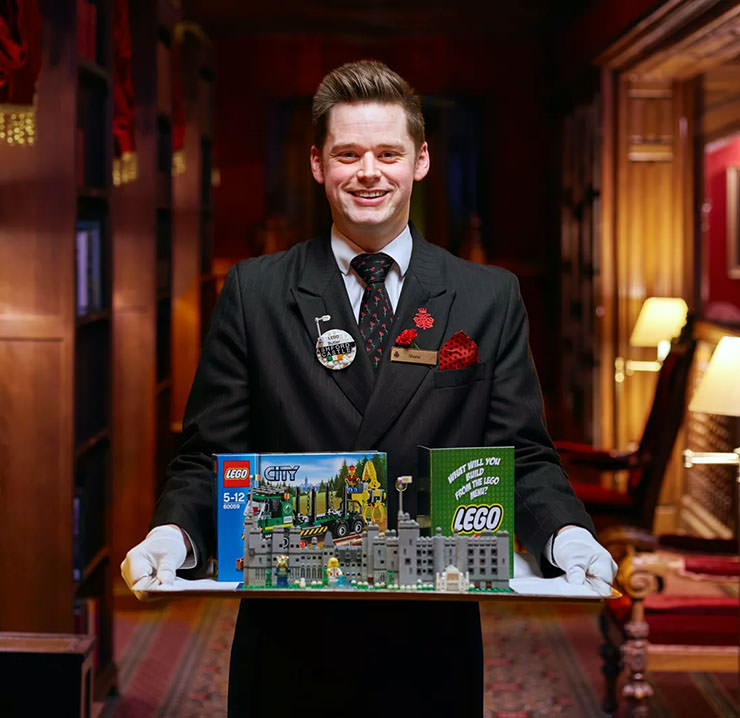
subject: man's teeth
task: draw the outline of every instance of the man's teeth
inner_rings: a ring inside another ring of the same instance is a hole
[[[386,193],[383,191],[375,191],[371,192],[354,192],[355,195],[364,198],[373,198],[382,196]]]

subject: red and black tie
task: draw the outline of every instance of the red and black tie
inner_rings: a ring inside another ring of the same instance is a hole
[[[384,341],[389,332],[393,316],[392,306],[384,284],[386,276],[394,260],[383,252],[374,254],[361,254],[352,259],[351,266],[366,285],[360,308],[359,323],[360,332],[367,352],[374,367],[377,367],[381,359]]]

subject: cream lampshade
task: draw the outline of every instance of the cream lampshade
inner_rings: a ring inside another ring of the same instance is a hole
[[[691,412],[740,416],[740,337],[723,336],[714,351],[706,371],[688,407]]]
[[[696,391],[689,404],[688,411],[693,412],[734,416],[740,416],[740,337],[723,336],[717,346]],[[740,447],[736,447],[732,452],[696,452],[689,449],[684,450],[684,465],[687,469],[700,464],[721,465],[734,465],[738,467],[736,478],[735,489],[738,494],[738,527],[740,527]]]
[[[668,297],[649,297],[644,301],[629,340],[630,346],[645,347],[658,347],[659,360],[664,359],[670,346],[670,340],[679,334],[686,321],[688,308],[686,303],[682,298]]]
[[[740,337],[723,336],[720,340],[689,404],[689,411],[697,411],[703,414],[724,414],[728,416],[740,416]],[[688,469],[698,464],[722,464],[739,467],[736,477],[735,490],[740,494],[740,445],[733,451],[693,451],[687,448],[683,453],[683,465]],[[738,499],[738,512],[740,512],[740,495]],[[740,516],[738,516],[738,525],[740,528]]]
[[[625,377],[638,371],[647,372],[658,372],[670,349],[672,339],[679,335],[686,322],[688,308],[686,303],[682,298],[668,297],[649,297],[644,301],[629,340],[631,346],[657,348],[657,360],[649,361],[626,359],[620,356],[615,358],[615,382],[622,383]]]

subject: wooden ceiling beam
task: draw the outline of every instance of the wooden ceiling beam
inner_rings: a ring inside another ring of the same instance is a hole
[[[727,0],[668,0],[637,24],[597,58],[596,63],[635,78],[656,80],[689,78],[740,54],[740,4]]]

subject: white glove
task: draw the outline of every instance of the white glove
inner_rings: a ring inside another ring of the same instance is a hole
[[[566,579],[571,584],[589,584],[599,595],[608,596],[611,592],[611,585],[618,568],[616,563],[606,549],[599,544],[588,530],[577,526],[572,526],[562,530],[553,540],[552,555],[555,565],[565,571]]]
[[[121,565],[121,573],[128,587],[139,599],[143,598],[149,589],[159,584],[173,584],[176,570],[182,566],[186,559],[187,549],[183,534],[179,527],[172,525],[163,525],[156,527],[149,532],[144,540],[129,551]]]

